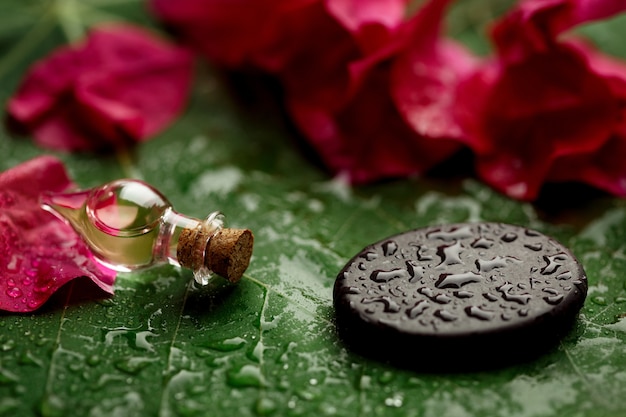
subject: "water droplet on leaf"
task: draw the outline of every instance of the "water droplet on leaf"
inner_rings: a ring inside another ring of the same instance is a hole
[[[249,365],[245,365],[238,370],[229,374],[227,381],[229,385],[236,388],[253,387],[261,387],[265,385],[264,379],[260,369],[258,366],[247,364]]]

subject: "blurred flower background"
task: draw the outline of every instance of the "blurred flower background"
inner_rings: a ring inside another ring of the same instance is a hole
[[[623,108],[626,67],[622,61],[601,53],[570,29],[591,21],[609,18],[626,9],[625,3],[608,0],[524,0],[513,4],[491,22],[488,32],[494,51],[481,57],[447,36],[444,23],[451,0],[410,1],[406,0],[151,0],[146,6],[182,46],[175,46],[142,29],[126,25],[95,27],[79,40],[42,58],[27,75],[6,109],[14,122],[44,147],[74,151],[113,148],[148,139],[169,124],[183,109],[191,80],[191,60],[186,47],[207,59],[212,65],[238,71],[254,71],[269,74],[278,81],[289,117],[333,175],[341,175],[355,184],[424,174],[465,147],[471,150],[476,175],[497,190],[516,199],[535,200],[546,182],[583,182],[621,197],[626,196],[626,166],[620,162],[626,151]]]

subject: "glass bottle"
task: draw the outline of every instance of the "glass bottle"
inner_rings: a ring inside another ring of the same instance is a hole
[[[252,251],[253,236],[250,230],[223,228],[224,217],[218,212],[212,212],[204,221],[177,213],[169,202],[159,191],[142,181],[130,179],[120,179],[92,189],[76,192],[47,194],[42,197],[42,207],[71,225],[89,247],[97,261],[108,268],[119,271],[129,271],[163,263],[167,263],[192,269],[196,282],[206,285],[215,272],[232,282],[237,282],[248,266]]]

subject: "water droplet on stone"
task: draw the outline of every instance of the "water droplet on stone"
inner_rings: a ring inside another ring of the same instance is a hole
[[[344,287],[341,289],[341,293],[344,294],[360,294],[361,292],[361,290],[360,289],[356,287],[351,286],[349,287]]]
[[[542,250],[543,249],[543,245],[540,243],[533,243],[529,244],[525,244],[524,247],[532,251],[533,251],[537,252]]]
[[[396,313],[400,311],[400,306],[393,300],[387,296],[380,296],[382,297],[368,298],[363,298],[361,301],[362,304],[380,303],[384,305],[384,312]]]
[[[416,253],[417,260],[422,262],[426,261],[430,261],[433,259],[432,256],[428,255],[424,253],[428,250],[428,247],[424,245],[415,245],[417,246]]]
[[[410,275],[408,270],[402,268],[398,268],[390,271],[374,270],[370,275],[370,280],[377,282],[387,282],[394,279],[409,279]]]
[[[489,301],[494,302],[498,300],[498,297],[490,293],[482,293],[483,297]]]
[[[425,300],[420,300],[412,307],[406,311],[407,316],[411,319],[413,319],[417,317],[423,313],[429,306],[429,303]]]
[[[382,244],[383,254],[386,256],[391,256],[395,254],[398,248],[398,246],[396,242],[391,240],[386,242]]]
[[[544,297],[544,300],[549,304],[554,305],[558,304],[563,300],[564,296],[564,295],[560,293],[560,292],[553,288],[543,288],[542,291],[550,295],[546,297]]]
[[[470,306],[465,308],[466,314],[470,317],[476,318],[480,320],[487,321],[492,320],[496,316],[495,312],[484,310],[479,307],[475,306]]]
[[[557,271],[557,269],[563,265],[563,262],[567,261],[568,257],[562,253],[557,254],[549,256],[544,256],[544,261],[546,262],[546,266],[543,267],[540,272],[544,275],[548,275],[552,274]]]
[[[501,240],[505,242],[510,243],[514,241],[518,238],[517,234],[510,232],[506,233],[501,237]]]
[[[555,277],[559,280],[568,280],[572,278],[572,274],[570,271],[566,271],[556,276],[558,277]]]
[[[459,288],[467,284],[474,282],[480,282],[482,279],[481,275],[473,272],[466,272],[468,273],[450,274],[441,274],[438,280],[435,284],[437,288]]]
[[[378,254],[376,252],[370,251],[361,255],[361,257],[367,260],[368,261],[372,261],[378,258]]]
[[[487,249],[491,248],[494,244],[495,242],[492,240],[482,237],[480,237],[472,242],[471,245],[473,248],[482,249]]]
[[[410,283],[414,283],[419,281],[423,278],[425,270],[423,266],[418,265],[413,261],[410,260],[406,262],[407,271],[410,277],[409,281]]]
[[[440,304],[447,304],[451,302],[452,300],[453,299],[445,294],[437,294],[432,300]]]
[[[427,287],[422,287],[418,289],[418,291],[419,293],[424,295],[430,298],[434,298],[435,294],[433,290],[431,288]]]
[[[515,288],[511,283],[506,283],[496,289],[502,294],[503,299],[507,301],[511,301],[522,305],[526,305],[533,298],[529,293],[518,294],[510,293]]]
[[[426,237],[430,239],[437,239],[445,241],[451,241],[473,237],[471,226],[468,225],[457,228],[454,228],[450,231],[446,232],[441,230],[436,230],[427,234]]]
[[[437,268],[446,267],[453,265],[462,264],[462,260],[460,258],[462,247],[461,242],[457,241],[457,242],[451,245],[445,246],[440,246],[437,251],[438,256],[441,258],[441,261]]]
[[[545,297],[544,298],[544,299],[548,304],[555,305],[559,304],[563,299],[565,297],[561,294],[553,296]]]
[[[454,296],[461,299],[465,299],[473,297],[474,295],[472,292],[460,290],[461,291],[454,291]]]
[[[457,320],[458,317],[452,313],[444,309],[439,310],[435,311],[434,315],[438,317],[444,321],[449,322]]]
[[[480,272],[489,272],[497,268],[502,268],[507,266],[507,261],[514,263],[520,263],[521,261],[516,258],[509,256],[497,256],[490,260],[479,259],[474,262],[476,266]]]

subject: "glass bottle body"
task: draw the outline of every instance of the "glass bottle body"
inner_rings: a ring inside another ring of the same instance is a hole
[[[111,269],[119,271],[128,271],[165,262],[180,266],[178,250],[181,232],[205,227],[210,232],[209,236],[222,229],[224,218],[217,212],[213,213],[204,221],[182,215],[174,211],[168,200],[158,191],[141,181],[124,179],[111,182],[100,187],[74,193],[52,194],[44,198],[43,207],[69,223],[81,236],[92,252],[98,262]],[[197,281],[206,284],[212,273],[202,265],[197,265],[192,268]]]

